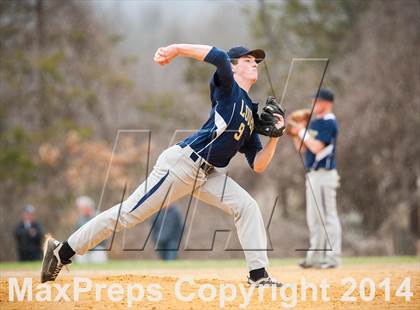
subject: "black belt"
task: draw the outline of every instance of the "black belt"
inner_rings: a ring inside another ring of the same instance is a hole
[[[209,174],[210,173],[214,170],[214,166],[204,161],[203,161],[200,167],[205,173],[205,174]],[[198,154],[193,151],[190,155],[189,158],[195,162],[200,158],[202,161],[203,159]],[[177,144],[182,148],[184,148],[189,145],[182,141]]]

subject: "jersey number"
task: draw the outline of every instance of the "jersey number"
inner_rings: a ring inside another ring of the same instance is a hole
[[[234,136],[235,140],[239,141],[242,135],[245,128],[245,124],[243,123],[241,123],[238,129],[238,130],[237,134],[236,132]]]

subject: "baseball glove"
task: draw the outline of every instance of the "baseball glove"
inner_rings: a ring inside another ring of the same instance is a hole
[[[300,110],[296,110],[289,115],[287,120],[286,133],[289,135],[293,136],[291,129],[299,124],[303,126],[304,127],[306,127],[310,119],[311,114],[311,110],[307,109],[298,109]]]
[[[282,136],[285,130],[285,127],[277,128],[275,126],[278,121],[277,117],[273,114],[280,114],[284,119],[285,115],[285,109],[277,102],[275,98],[271,96],[267,98],[266,103],[260,115],[256,114],[254,117],[254,130],[259,134],[271,137],[278,137]]]

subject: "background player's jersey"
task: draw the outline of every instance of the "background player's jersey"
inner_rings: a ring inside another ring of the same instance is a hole
[[[315,119],[310,122],[308,129],[311,136],[325,144],[325,148],[317,154],[312,153],[309,149],[306,150],[305,155],[305,167],[309,170],[316,170],[322,168],[329,170],[336,168],[336,146],[338,131],[338,127],[335,115],[332,113],[327,113],[324,117]]]
[[[258,134],[253,131],[254,126],[253,115],[257,113],[258,105],[253,103],[246,91],[241,88],[234,80],[231,65],[227,53],[218,49],[213,47],[203,61],[216,65],[217,69],[210,82],[210,92],[212,107],[209,117],[201,129],[185,139],[183,142],[187,144],[199,155],[211,164],[217,167],[223,167],[227,166],[230,160],[238,151],[245,154],[250,166],[253,167],[253,162],[256,154],[262,147]]]

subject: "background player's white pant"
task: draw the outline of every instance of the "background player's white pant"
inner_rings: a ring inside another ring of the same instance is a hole
[[[337,212],[336,201],[336,190],[339,186],[339,176],[335,169],[331,170],[319,169],[321,170],[312,171],[306,174],[306,187],[307,223],[310,235],[310,249],[330,249],[325,232],[326,229],[331,245],[332,251],[307,251],[306,263],[313,265],[318,265],[324,262],[334,265],[338,265],[342,262],[340,261],[341,249],[341,227]],[[321,219],[321,217],[325,225],[324,229]]]
[[[199,169],[200,161],[193,162],[189,157],[193,150],[188,146],[182,149],[179,145],[174,145],[163,152],[159,157],[150,175],[122,204],[119,216],[118,215],[121,203],[99,214],[72,234],[67,241],[77,254],[83,254],[111,235],[115,228],[119,231],[124,228],[128,228],[144,221],[162,208],[186,195],[191,194],[203,201],[219,208],[233,216],[239,239],[245,255],[249,270],[268,267],[266,231],[259,207],[254,199],[240,186],[232,179],[223,174],[216,171],[206,176],[202,169]]]

